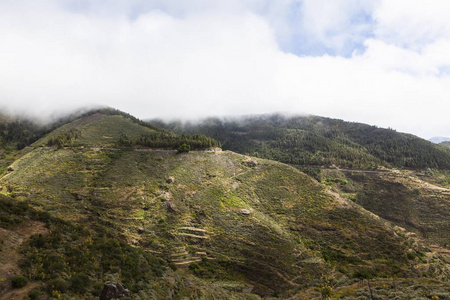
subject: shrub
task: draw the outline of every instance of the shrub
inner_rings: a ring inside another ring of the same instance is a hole
[[[104,283],[101,281],[97,281],[93,284],[92,289],[92,293],[93,295],[98,297],[99,296],[100,296],[104,286]]]
[[[11,283],[13,288],[20,288],[24,287],[27,283],[28,282],[27,278],[21,275],[20,275],[13,277]]]
[[[71,281],[70,289],[75,292],[78,293],[84,293],[89,286],[90,284],[90,280],[88,276],[86,274],[82,273],[79,273],[72,276]]]
[[[47,284],[47,285],[49,292],[57,291],[61,292],[65,292],[68,288],[68,284],[66,281],[59,277],[60,278],[53,279],[48,281]]]
[[[180,145],[178,149],[178,153],[186,153],[190,152],[190,145],[188,145],[185,143],[184,143]]]
[[[28,298],[31,300],[39,300],[41,297],[40,292],[37,290],[33,290],[28,293]]]

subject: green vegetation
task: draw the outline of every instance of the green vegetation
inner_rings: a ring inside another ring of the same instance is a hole
[[[79,130],[71,128],[69,131],[60,133],[58,136],[50,137],[47,142],[47,146],[56,146],[59,148],[61,148],[65,146],[73,146],[73,145],[75,141],[81,134]]]
[[[418,234],[434,243],[446,246],[450,246],[450,206],[446,200],[448,197],[448,192],[438,187],[434,187],[423,188],[423,184],[407,177],[403,174],[392,173],[370,174],[356,173],[347,173],[347,180],[350,181],[356,196],[356,202],[368,210],[387,220]],[[349,190],[348,188],[340,186],[339,189]]]
[[[404,277],[417,276],[418,272],[413,266],[422,262],[408,260],[407,255],[411,248],[407,243],[407,238],[398,236],[386,225],[350,204],[340,204],[319,184],[294,168],[278,163],[259,159],[250,164],[247,157],[228,152],[192,152],[187,156],[168,151],[105,150],[64,148],[58,149],[37,148],[14,163],[15,171],[1,179],[1,185],[12,187],[11,195],[27,195],[34,205],[78,225],[75,226],[59,221],[48,235],[35,235],[24,250],[31,262],[22,265],[25,274],[34,280],[63,280],[64,293],[72,293],[77,283],[63,274],[86,274],[90,279],[86,290],[93,294],[95,284],[107,274],[114,278],[119,278],[135,292],[146,290],[138,283],[149,276],[156,276],[158,267],[144,255],[149,252],[158,253],[157,257],[175,265],[176,269],[187,267],[191,274],[203,280],[218,282],[250,283],[255,286],[253,292],[262,295],[293,295],[296,291],[313,285],[329,269],[337,269],[338,275],[351,278],[370,269],[370,277]],[[344,183],[336,174],[329,177],[332,184]],[[138,262],[144,262],[144,273],[135,273]],[[131,249],[117,239],[140,246]],[[439,269],[441,261],[437,258],[432,268]],[[128,257],[132,260],[116,260],[117,257]],[[173,176],[172,184],[165,181]]]
[[[191,150],[196,150],[209,149],[221,146],[220,143],[211,138],[201,135],[194,135],[190,136],[182,135],[176,135],[168,133],[162,132],[158,132],[158,133],[142,135],[139,139],[130,139],[125,135],[121,136],[118,145],[128,147],[134,147],[139,146],[152,148],[173,149],[178,149],[183,148],[183,151],[179,152],[188,152]],[[189,151],[186,151],[188,147],[189,147]]]
[[[163,274],[164,269],[162,261],[144,252],[140,249],[132,247],[102,232],[96,233],[90,232],[84,228],[71,226],[62,222],[53,221],[57,223],[48,236],[38,235],[32,237],[28,245],[23,251],[28,260],[23,261],[21,266],[29,278],[37,280],[65,282],[58,285],[65,287],[57,289],[64,293],[66,285],[72,292],[82,294],[93,287],[93,283],[100,281],[106,276],[119,279],[135,293],[145,287],[139,282],[148,282],[152,279]]]
[[[33,290],[28,293],[28,295],[29,299],[32,300],[37,300],[41,299],[41,293],[37,290]]]
[[[190,152],[191,147],[189,147],[191,146],[185,143],[184,143],[180,145],[177,151],[179,153],[186,153]]]
[[[6,146],[12,144],[16,145],[17,149],[23,149],[27,145],[29,145],[38,139],[44,134],[46,133],[48,129],[38,125],[31,121],[25,120],[16,120],[8,123],[0,123],[0,145]]]
[[[293,165],[312,166],[336,165],[348,168],[372,169],[380,166],[406,168],[429,168],[450,169],[450,150],[419,138],[408,134],[399,133],[391,129],[384,129],[359,123],[345,122],[341,120],[312,116],[285,117],[280,115],[267,115],[263,116],[249,117],[238,120],[232,120],[208,119],[201,123],[190,124],[172,123],[166,124],[157,120],[151,123],[181,134],[203,134],[213,137],[222,143],[224,149],[244,154],[275,160]]]
[[[19,275],[12,278],[11,283],[13,288],[21,288],[25,286],[27,284],[28,280],[27,278],[21,275]]]
[[[450,141],[446,141],[448,142],[443,142],[439,144],[446,147],[450,147]]]
[[[192,151],[187,155],[177,153],[220,146],[216,140],[194,133],[179,135],[163,131],[114,110],[104,110],[87,114],[54,130],[25,150],[7,155],[11,167],[0,179],[0,234],[8,238],[0,244],[0,262],[8,260],[7,255],[23,258],[11,268],[29,282],[23,290],[31,298],[92,299],[98,297],[105,281],[121,282],[131,291],[133,299],[257,299],[262,296],[299,299],[328,298],[356,299],[370,295],[395,298],[420,297],[446,296],[450,269],[439,247],[445,247],[450,217],[445,201],[447,190],[432,186],[433,180],[446,181],[448,175],[446,170],[426,170],[421,176],[429,185],[405,171],[385,172],[339,170],[334,167],[317,171],[323,162],[374,169],[381,165],[390,166],[391,162],[372,153],[376,147],[362,146],[350,137],[360,134],[361,124],[347,125],[334,120],[308,119],[281,119],[260,120],[259,127],[247,124],[249,131],[233,131],[232,138],[224,142],[239,141],[236,145],[246,151],[248,144],[260,156],[284,157],[304,164],[293,167],[279,162],[242,155],[227,151]],[[405,151],[402,146],[387,146],[393,138],[382,146],[383,151]],[[368,126],[375,141],[395,133],[385,132],[377,136]],[[292,122],[310,126],[313,130],[294,128]],[[308,141],[297,148],[300,135]],[[9,284],[14,276],[1,274]],[[434,162],[442,162],[437,154]],[[429,240],[440,244],[431,246]],[[17,248],[10,246],[16,240]]]
[[[141,249],[132,247],[109,233],[103,228],[97,226],[94,230],[79,225],[75,225],[51,216],[47,213],[38,211],[32,208],[25,202],[19,202],[1,195],[0,202],[1,212],[3,216],[1,226],[3,228],[10,228],[27,221],[32,220],[44,222],[51,231],[47,234],[38,234],[31,236],[28,242],[24,244],[21,250],[24,257],[20,264],[25,276],[20,275],[12,278],[12,286],[17,289],[26,285],[28,279],[46,282],[50,293],[56,291],[64,293],[69,290],[74,294],[82,295],[86,293],[99,294],[95,286],[95,282],[102,282],[105,277],[120,279],[132,292],[137,292],[148,287],[148,283],[162,275],[166,267],[162,260],[145,252]]]

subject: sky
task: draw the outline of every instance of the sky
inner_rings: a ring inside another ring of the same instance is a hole
[[[89,105],[107,105],[130,113],[141,119],[156,118],[173,118],[192,119],[213,116],[232,116],[278,112],[294,114],[312,114],[392,128],[426,138],[450,135],[450,1],[444,0],[185,0],[0,0],[0,108],[13,112],[43,118]]]

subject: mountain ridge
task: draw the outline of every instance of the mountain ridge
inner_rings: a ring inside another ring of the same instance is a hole
[[[83,293],[94,298],[105,278],[118,281],[122,276],[135,297],[156,298],[210,295],[221,295],[222,299],[255,299],[272,296],[283,298],[321,298],[330,286],[350,299],[356,295],[365,295],[367,290],[351,287],[357,282],[370,279],[373,285],[395,275],[399,283],[411,282],[404,290],[413,295],[416,282],[425,285],[437,293],[446,294],[441,285],[449,280],[450,272],[448,264],[438,251],[430,248],[427,241],[416,238],[411,232],[383,219],[361,206],[348,195],[359,192],[358,180],[352,179],[346,183],[339,173],[327,173],[320,183],[291,165],[227,151],[193,151],[185,153],[159,148],[143,147],[135,143],[141,134],[153,134],[155,129],[139,125],[122,115],[92,115],[88,114],[51,132],[21,152],[0,179],[0,197],[6,197],[0,219],[7,228],[16,228],[15,224],[26,217],[47,224],[50,233],[32,236],[23,246],[27,264],[17,269],[38,286],[37,290],[43,294],[59,293],[63,296],[78,297]],[[133,259],[129,262],[135,269],[139,262],[145,262],[142,273],[135,274],[119,260],[107,256],[103,262],[104,250],[109,247],[120,254],[126,253]],[[73,245],[80,245],[95,254],[85,257],[95,268],[76,260],[83,260],[83,254],[69,254]],[[49,140],[60,136],[72,129],[80,131],[62,144],[49,144]],[[398,292],[391,287],[378,291],[388,298]],[[77,286],[74,278],[87,278],[85,286]],[[434,280],[426,284],[418,279],[425,275]],[[118,143],[126,134],[133,143]],[[174,136],[167,132],[162,138]],[[356,184],[352,191],[349,184]]]
[[[149,121],[153,124],[180,134],[194,132],[208,135],[220,141],[225,149],[245,154],[272,159],[293,165],[329,166],[334,165],[344,167],[370,169],[378,166],[404,168],[433,168],[450,169],[450,150],[409,134],[399,133],[392,129],[385,129],[360,123],[346,122],[341,120],[315,116],[285,116],[277,114],[228,119],[210,118],[203,121],[193,123]]]

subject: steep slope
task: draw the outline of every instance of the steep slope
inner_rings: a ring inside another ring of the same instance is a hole
[[[339,191],[343,197],[351,199],[360,205],[381,217],[418,235],[442,247],[450,247],[450,189],[442,186],[438,186],[434,182],[438,176],[408,171],[398,171],[368,172],[347,170],[343,172],[336,170],[322,170],[322,180]]]
[[[335,286],[355,282],[350,278],[397,277],[413,278],[424,275],[440,279],[448,279],[448,266],[436,253],[412,241],[400,231],[352,202],[342,198],[295,168],[276,162],[244,156],[230,152],[198,151],[182,154],[173,151],[142,148],[115,148],[123,132],[130,135],[153,130],[146,127],[136,128],[134,123],[122,116],[109,116],[94,114],[66,125],[36,143],[35,147],[12,164],[12,170],[0,179],[1,192],[14,197],[16,201],[27,201],[35,210],[48,212],[53,218],[88,227],[94,239],[98,235],[108,235],[162,259],[183,272],[167,273],[174,278],[184,273],[202,286],[198,278],[211,282],[219,291],[232,289],[262,295],[277,295],[285,297],[319,285],[322,275],[332,276]],[[79,135],[70,147],[45,147],[49,138],[72,129],[80,130]],[[151,286],[129,279],[134,293],[151,293]],[[107,270],[112,278],[121,278],[124,265]],[[63,274],[67,270],[39,280],[67,280]],[[39,268],[38,260],[30,260],[30,269]],[[425,250],[426,256],[419,260],[413,259]],[[56,250],[61,247],[58,240],[54,243]],[[98,281],[97,275],[87,275]]]
[[[132,120],[121,115],[108,115],[104,113],[98,112],[81,118],[58,128],[48,135],[34,144],[34,146],[40,146],[47,145],[50,139],[54,138],[58,138],[67,134],[68,133],[72,133],[76,141],[75,146],[107,146],[112,147],[116,145],[120,137],[125,135],[126,136],[137,139],[144,134],[150,134],[155,132],[155,130],[138,124]]]
[[[399,133],[391,129],[384,129],[363,124],[315,116],[302,116],[286,117],[279,115],[263,115],[251,117],[244,117],[240,119],[208,119],[198,123],[166,123],[154,121],[152,123],[178,133],[196,133],[208,135],[222,142],[223,148],[241,153],[275,160],[294,165],[337,165],[342,167],[370,169],[381,166],[390,167],[423,168],[428,167],[433,168],[450,169],[450,151],[442,147],[409,134]]]

